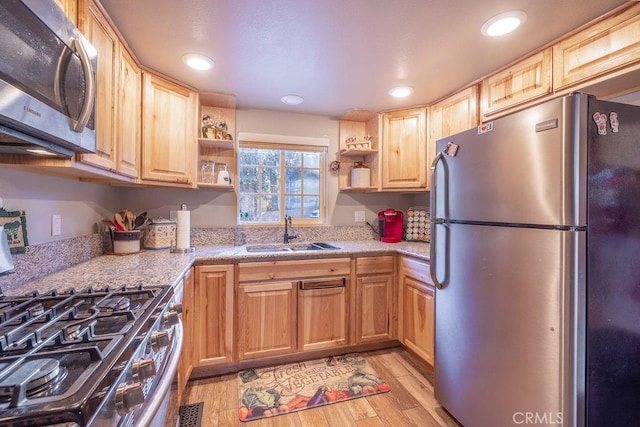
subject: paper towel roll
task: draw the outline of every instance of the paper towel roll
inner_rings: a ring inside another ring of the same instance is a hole
[[[177,210],[176,241],[176,248],[182,250],[190,248],[190,211],[186,210]]]

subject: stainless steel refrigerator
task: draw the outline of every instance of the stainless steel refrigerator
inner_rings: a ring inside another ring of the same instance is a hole
[[[436,286],[435,397],[465,427],[527,425],[628,426],[640,424],[640,210],[640,107],[601,101],[587,95],[577,93],[555,99],[437,142],[437,155],[432,166],[431,217],[431,272]]]

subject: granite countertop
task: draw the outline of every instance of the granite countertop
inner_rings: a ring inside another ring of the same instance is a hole
[[[179,254],[172,253],[168,250],[149,250],[127,255],[103,255],[27,283],[19,287],[4,291],[8,295],[19,295],[38,290],[41,294],[55,289],[61,292],[73,287],[78,289],[125,285],[130,286],[141,284],[145,286],[156,285],[175,285],[193,264],[227,263],[253,261],[261,261],[281,259],[303,259],[316,258],[319,254],[323,257],[335,257],[359,255],[371,255],[389,253],[398,253],[428,260],[430,244],[415,242],[383,243],[372,239],[363,241],[346,241],[326,242],[341,248],[336,250],[279,252],[268,253],[260,252],[247,252],[246,246],[215,245],[207,246],[196,246],[195,253]]]

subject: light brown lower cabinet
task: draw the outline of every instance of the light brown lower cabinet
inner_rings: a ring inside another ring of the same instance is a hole
[[[356,285],[356,311],[355,315],[356,331],[356,343],[374,342],[392,338],[393,334],[392,321],[392,292],[394,280],[394,256],[382,256],[380,257],[364,257],[356,259],[356,270],[357,274]]]
[[[185,347],[192,346],[193,356],[193,365],[199,367],[233,362],[233,335],[234,291],[234,270],[233,265],[204,265],[195,267],[195,279],[190,302],[183,305],[186,316],[187,325],[192,328],[192,337],[190,341],[185,340]],[[185,290],[185,303],[188,294]]]
[[[349,281],[347,277],[339,278],[315,279],[300,281],[298,292],[298,351],[306,351],[323,349],[347,345],[348,340],[348,331],[349,307],[347,295],[347,288]]]
[[[434,362],[435,310],[435,288],[430,277],[430,266],[428,262],[404,256],[400,258],[399,279],[399,339],[405,346],[418,356],[433,366]]]
[[[296,352],[297,348],[297,313],[296,308],[297,282],[274,282],[263,284],[239,284],[238,289],[238,354],[240,360],[287,354]]]

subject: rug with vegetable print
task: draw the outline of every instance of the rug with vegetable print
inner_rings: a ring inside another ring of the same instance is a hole
[[[241,421],[248,421],[287,413],[389,391],[390,387],[380,378],[363,357],[357,354],[351,354],[266,368],[246,370],[239,373],[239,396],[240,400],[239,417]]]

